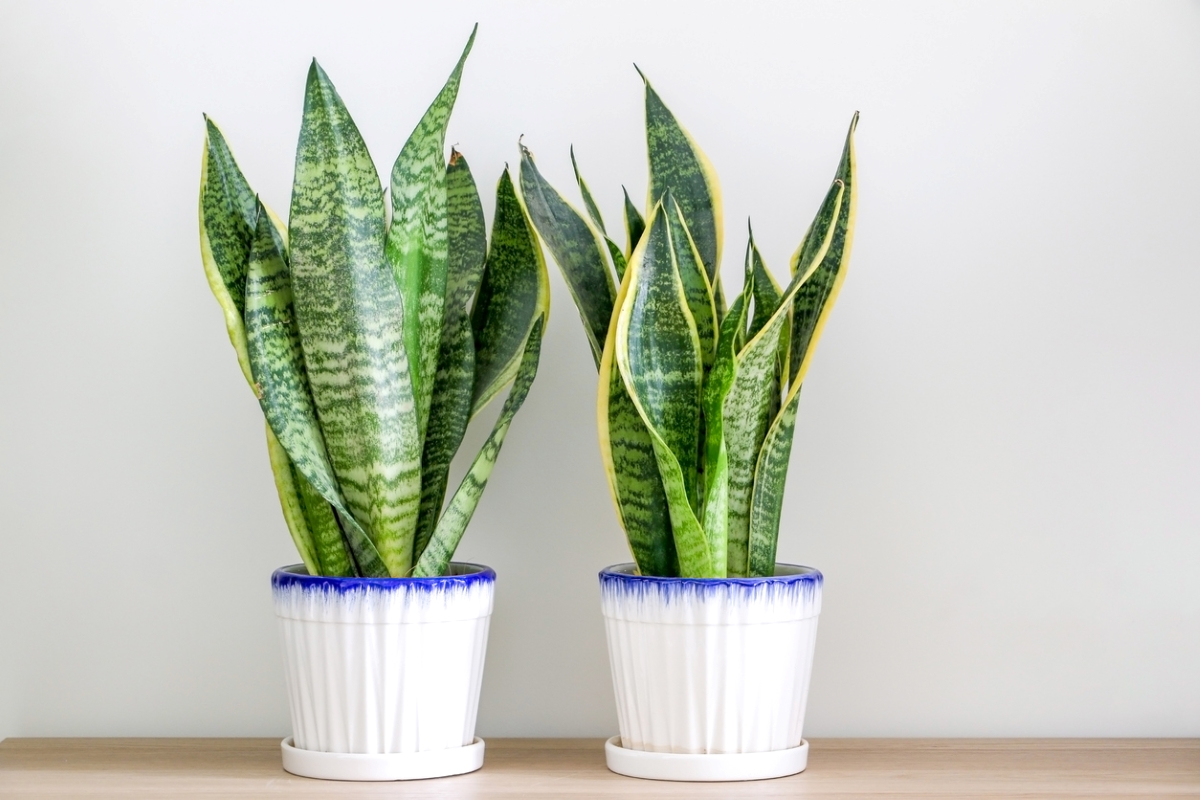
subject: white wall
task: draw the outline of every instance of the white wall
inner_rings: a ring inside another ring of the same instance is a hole
[[[768,263],[781,271],[830,179],[851,112],[860,108],[861,218],[850,276],[805,388],[782,529],[781,558],[820,566],[828,578],[807,732],[813,735],[1200,735],[1200,124],[1200,10],[1195,3],[315,3],[7,3],[0,14],[0,735],[279,735],[289,728],[267,576],[295,558],[273,493],[257,405],[245,389],[199,264],[195,215],[203,110],[222,123],[252,183],[274,207],[286,210],[305,70],[314,53],[333,77],[384,170],[446,75],[475,20],[482,22],[450,134],[489,184],[525,134],[549,178],[567,190],[571,141],[611,222],[617,222],[621,180],[639,197],[645,190],[638,62],[707,150],[723,179],[727,216],[726,274],[736,286],[746,215],[752,215]],[[501,574],[479,727],[484,735],[609,735],[615,728],[594,573],[627,556],[602,479],[593,426],[594,367],[558,273],[542,371],[459,554],[494,565]]]

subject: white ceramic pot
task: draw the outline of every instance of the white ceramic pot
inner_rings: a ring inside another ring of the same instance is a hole
[[[809,567],[779,564],[773,577],[714,579],[663,578],[637,575],[632,563],[608,568],[600,574],[602,602],[621,735],[610,740],[606,749],[609,768],[626,775],[671,780],[741,780],[777,777],[801,771],[807,764],[807,745],[802,735],[821,600],[822,573]]]
[[[484,744],[474,734],[496,575],[488,566],[452,562],[448,575],[436,578],[344,578],[309,576],[302,564],[277,570],[272,577],[274,603],[282,639],[293,735],[282,744],[285,770],[309,777],[348,780],[391,780],[435,777],[472,771],[482,766]]]

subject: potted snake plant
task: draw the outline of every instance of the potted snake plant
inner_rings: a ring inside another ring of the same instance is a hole
[[[486,242],[482,207],[469,166],[457,150],[445,159],[443,140],[474,31],[461,58],[397,157],[390,175],[390,204],[362,137],[326,73],[314,60],[308,74],[289,217],[286,225],[254,194],[217,125],[208,118],[200,187],[200,240],[205,273],[219,303],[242,371],[264,413],[269,457],[286,523],[303,562],[272,575],[274,602],[282,637],[294,735],[282,743],[284,768],[296,774],[329,779],[380,780],[433,777],[470,771],[482,765],[484,743],[473,735],[496,575],[490,568],[451,560],[494,466],[508,429],[535,376],[550,298],[541,249],[506,168],[498,183],[491,243]],[[511,383],[501,414],[457,490],[445,501],[449,469],[470,420]]]
[[[749,233],[742,292],[727,305],[721,281],[722,211],[716,176],[707,158],[646,80],[645,105],[650,197],[644,214],[625,196],[626,249],[613,242],[571,153],[586,216],[575,210],[540,174],[528,149],[522,148],[521,189],[532,221],[558,264],[577,305],[599,375],[598,418],[601,453],[615,507],[635,561],[602,570],[599,580],[621,733],[605,745],[609,768],[636,777],[683,780],[759,779],[795,773],[806,768],[808,747],[802,735],[823,577],[817,569],[775,562],[782,499],[800,392],[818,340],[846,274],[855,219],[854,117],[834,179],[792,259],[785,287],[774,279]]]

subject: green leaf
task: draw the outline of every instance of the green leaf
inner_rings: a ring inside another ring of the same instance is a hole
[[[773,575],[779,521],[799,394],[816,346],[846,275],[856,220],[857,190],[853,136],[858,120],[857,112],[852,119],[835,179],[835,187],[840,183],[843,197],[836,220],[823,237],[822,227],[828,224],[818,215],[793,259],[793,285],[799,281],[800,287],[792,296],[785,295],[782,302],[792,304],[791,382],[782,409],[769,430],[756,465],[750,527],[750,566],[752,575]],[[822,239],[829,241],[823,252],[811,243]]]
[[[618,280],[623,276],[627,261],[619,246],[608,236],[599,210],[587,185],[580,172],[572,146],[570,152],[572,166],[586,209],[591,220],[602,236],[607,247],[614,266]]]
[[[624,195],[624,208],[625,226],[628,244],[626,251],[627,260],[632,254],[640,240],[645,230],[645,223],[644,219],[629,197],[627,190],[622,187]]]
[[[784,491],[792,444],[799,397],[799,384],[795,393],[791,393],[765,438],[756,466],[754,489],[751,506],[749,542],[749,576],[764,577],[774,575],[779,526]]]
[[[403,147],[391,170],[392,223],[386,239],[386,254],[402,296],[405,313],[403,334],[421,438],[425,435],[440,348],[447,280],[447,210],[446,167],[444,155],[446,129],[457,95],[465,61],[472,48],[477,29],[476,25],[453,71]]]
[[[414,577],[430,577],[443,575],[473,514],[493,469],[513,418],[523,403],[536,375],[546,315],[542,313],[535,321],[526,339],[520,364],[511,390],[491,433],[452,498],[414,570]]]
[[[237,164],[221,131],[211,119],[205,116],[206,134],[202,159],[199,207],[200,241],[203,265],[210,287],[222,310],[228,334],[247,382],[253,383],[247,355],[242,314],[244,306],[245,277],[256,214],[255,196]]]
[[[699,451],[701,428],[701,394],[703,375],[698,337],[674,256],[666,213],[659,202],[652,213],[644,239],[629,266],[630,291],[618,315],[615,356],[625,386],[650,435],[666,495],[681,573],[687,577],[714,576],[714,567],[702,527],[696,517],[698,502]]]
[[[581,317],[595,362],[599,365],[612,312],[615,294],[614,283],[596,233],[578,212],[548,183],[537,169],[530,151],[522,145],[520,176],[522,197],[534,226],[561,270]]]
[[[775,311],[736,356],[734,381],[724,402],[723,427],[729,456],[728,545],[728,572],[734,576],[746,576],[749,568],[750,517],[756,470],[764,440],[780,406],[779,357],[782,336],[789,317],[789,304],[802,293],[805,282],[811,271],[806,264],[802,271],[796,275],[778,303]],[[830,246],[844,193],[842,182],[836,180],[824,200],[813,225],[814,240],[821,243],[811,256],[819,260]],[[747,272],[753,275],[750,291],[756,291],[758,281],[754,258],[755,249],[752,239],[747,249]]]
[[[722,220],[721,197],[716,175],[707,158],[675,117],[639,70],[645,82],[646,129],[650,172],[649,205],[654,205],[669,190],[679,204],[711,283],[715,286],[718,281]]]
[[[597,412],[601,454],[613,501],[640,574],[669,577],[679,575],[679,569],[667,502],[650,433],[628,393],[615,360],[617,324],[610,324],[599,369]],[[627,272],[621,284],[613,314],[618,315],[629,294],[631,273]]]
[[[471,412],[472,418],[514,379],[520,366],[529,332],[537,317],[548,313],[549,295],[548,276],[537,237],[516,193],[507,167],[498,182],[491,240],[481,282],[471,313],[476,350],[475,373]]]
[[[315,405],[332,467],[352,515],[368,532],[391,576],[405,576],[412,566],[413,538],[420,504],[420,433],[405,347],[401,296],[384,256],[384,200],[379,178],[362,138],[326,74],[314,61],[308,76],[304,114],[297,153],[290,222],[290,253],[296,316]]]
[[[736,363],[736,347],[746,324],[749,292],[745,291],[736,299],[721,325],[714,362],[705,379],[703,402],[705,429],[705,482],[704,529],[712,554],[714,570],[722,576],[728,572],[728,452],[723,429],[723,406],[734,379]],[[752,291],[752,284],[747,287]]]
[[[673,252],[689,309],[696,327],[703,367],[707,371],[712,365],[717,343],[718,328],[715,303],[711,286],[683,217],[681,209],[671,193],[664,194],[663,203],[670,231]]]
[[[460,445],[469,421],[475,370],[475,347],[468,306],[480,283],[486,256],[486,243],[484,215],[477,189],[466,159],[453,149],[446,175],[448,250],[447,295],[440,351],[423,454],[421,511],[416,533],[415,556],[418,560],[428,543],[442,509],[451,462]]]
[[[304,514],[321,574],[345,575],[354,573],[330,504],[349,517],[344,500],[335,479],[316,414],[302,354],[289,267],[283,253],[281,237],[261,204],[246,276],[245,313],[248,353],[255,383],[254,388],[268,424],[291,462],[298,500]],[[350,543],[367,546],[356,548],[355,559],[369,574],[386,576],[388,572],[364,533],[356,531]],[[358,526],[351,517],[348,524]]]
[[[321,565],[317,557],[312,534],[307,523],[306,510],[300,499],[297,482],[300,477],[293,469],[286,452],[267,423],[266,430],[268,453],[284,518],[295,545],[310,575],[322,575]]]

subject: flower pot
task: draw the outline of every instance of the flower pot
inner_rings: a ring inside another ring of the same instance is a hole
[[[493,606],[495,574],[488,566],[453,562],[446,576],[434,578],[345,578],[310,576],[301,564],[280,569],[272,575],[274,605],[281,632],[293,735],[282,743],[284,769],[308,777],[343,780],[395,780],[437,777],[474,771],[482,766],[484,745],[474,734],[490,616]]]
[[[610,739],[605,750],[610,770],[635,777],[669,780],[746,780],[778,777],[802,771],[806,767],[808,746],[802,735],[821,599],[822,574],[809,567],[778,564],[773,577],[713,579],[667,578],[636,575],[633,563],[611,567],[600,573],[602,603],[621,735]]]

